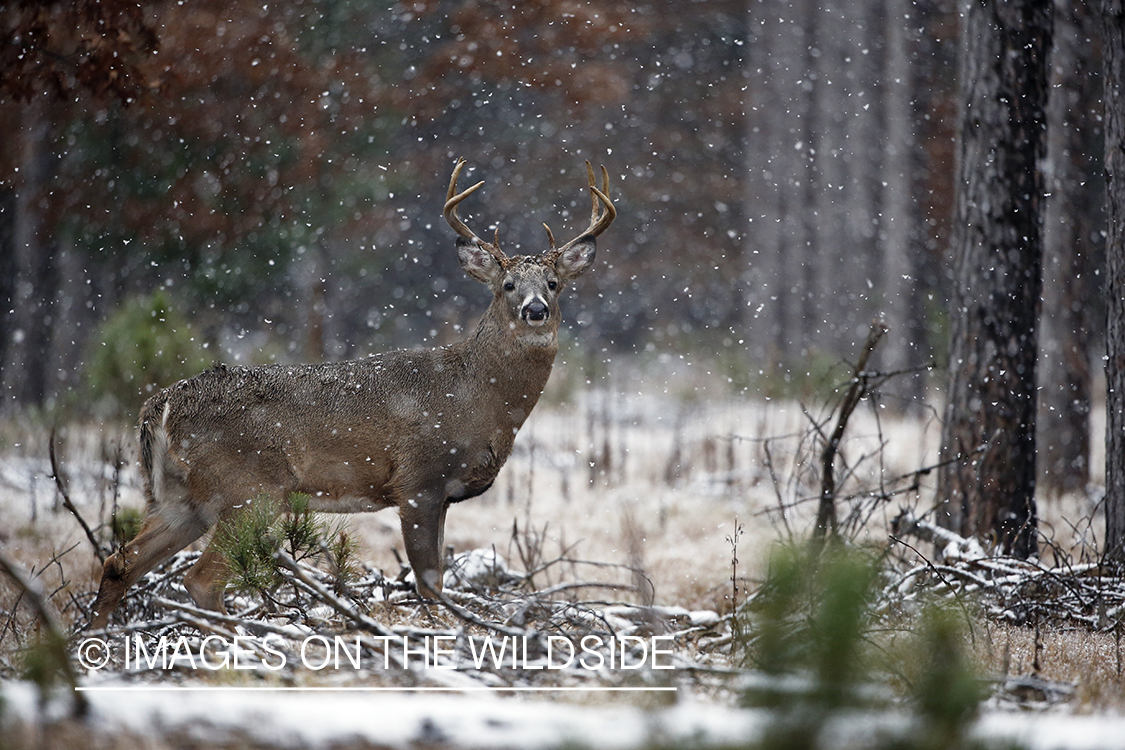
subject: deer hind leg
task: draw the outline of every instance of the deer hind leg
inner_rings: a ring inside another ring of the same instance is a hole
[[[188,514],[167,518],[158,506],[150,504],[148,514],[138,535],[105,561],[98,593],[93,606],[92,628],[99,629],[106,627],[110,616],[120,603],[128,588],[149,571],[200,537],[206,529],[206,525],[196,516]]]
[[[185,575],[183,581],[186,590],[199,607],[226,614],[224,596],[231,571],[225,556],[221,551],[222,543],[219,539],[227,525],[237,521],[239,514],[245,512],[248,504],[240,503],[221,513],[214,527],[215,531],[201,556]],[[287,495],[287,491],[276,490],[267,493],[261,485],[242,488],[232,491],[231,495],[237,497],[253,497],[257,503],[265,503],[265,508],[271,508],[271,521],[288,506],[281,499]]]
[[[447,505],[443,498],[427,495],[419,495],[400,506],[399,510],[404,543],[408,559],[415,575],[417,590],[422,597],[436,599],[442,590],[443,581],[444,533]]]
[[[226,614],[224,595],[229,569],[222,554],[218,549],[216,541],[213,537],[197,562],[188,570],[183,579],[184,585],[191,597],[199,607]]]

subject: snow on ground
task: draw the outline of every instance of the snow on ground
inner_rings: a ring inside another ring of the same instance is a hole
[[[124,731],[146,739],[174,735],[206,744],[237,737],[246,742],[281,748],[323,748],[361,742],[393,748],[517,748],[524,750],[584,746],[610,750],[664,746],[726,747],[759,742],[771,726],[771,715],[766,710],[732,708],[685,698],[667,707],[599,706],[474,694],[379,692],[240,690],[236,688],[167,689],[104,685],[85,694],[90,703],[89,732],[110,735]],[[969,734],[989,747],[1021,747],[1030,750],[1112,750],[1125,747],[1125,717],[993,711],[985,714]],[[823,727],[821,748],[869,748],[889,736],[921,732],[904,713],[840,712]],[[40,720],[36,689],[27,683],[0,683],[6,722],[19,718],[33,725]],[[65,710],[66,698],[60,698],[52,710]]]

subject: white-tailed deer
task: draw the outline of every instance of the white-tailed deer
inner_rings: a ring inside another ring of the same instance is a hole
[[[130,586],[149,570],[238,512],[245,503],[264,496],[283,502],[294,492],[309,494],[311,510],[333,512],[375,511],[392,506],[398,509],[406,552],[422,596],[432,598],[442,589],[444,523],[448,505],[484,493],[512,451],[514,437],[541,395],[556,356],[560,317],[558,299],[567,283],[584,273],[595,259],[595,239],[615,218],[605,167],[600,190],[589,162],[586,166],[592,205],[590,225],[573,240],[558,248],[548,227],[549,248],[540,255],[507,257],[495,242],[482,241],[457,217],[457,205],[484,182],[458,193],[455,185],[466,161],[460,159],[453,170],[443,216],[458,235],[456,246],[461,266],[469,276],[489,286],[494,297],[475,331],[460,343],[440,348],[393,351],[354,361],[327,364],[218,367],[164,389],[145,403],[140,416],[140,450],[147,502],[146,518],[139,534],[106,561],[93,611],[92,628],[103,628]],[[187,590],[199,606],[223,612],[226,566],[213,541],[184,577]]]

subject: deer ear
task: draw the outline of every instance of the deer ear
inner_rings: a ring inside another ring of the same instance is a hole
[[[483,283],[489,283],[495,279],[502,270],[500,265],[496,259],[491,253],[476,242],[458,238],[456,245],[460,263],[464,271],[471,277]]]
[[[567,280],[575,279],[588,270],[593,263],[596,252],[595,238],[591,237],[581,238],[563,249],[555,262],[556,270],[561,277]]]

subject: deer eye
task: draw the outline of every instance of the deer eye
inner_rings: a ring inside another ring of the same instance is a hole
[[[558,285],[558,281],[551,279],[553,280],[549,280],[547,285],[550,290],[553,290],[557,289]]]
[[[505,291],[512,291],[515,289],[515,285],[512,281],[508,281],[504,283],[503,287]]]

